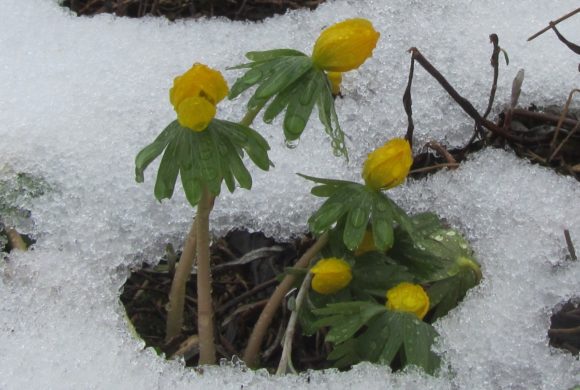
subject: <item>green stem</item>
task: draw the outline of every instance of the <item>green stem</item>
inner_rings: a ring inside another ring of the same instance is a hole
[[[168,342],[176,336],[180,335],[183,324],[183,318],[186,284],[191,274],[194,262],[196,250],[196,220],[194,219],[187,237],[185,243],[183,250],[176,268],[174,277],[172,282],[167,309],[167,317],[165,341]]]
[[[209,236],[209,215],[212,208],[212,198],[206,185],[204,185],[202,192],[201,198],[197,206],[197,216],[196,220],[197,234],[197,284],[198,306],[198,326],[200,357],[198,365],[215,364],[216,360],[216,354],[214,340],[213,311],[211,285],[212,281],[210,265]]]
[[[266,332],[272,321],[279,307],[285,296],[295,282],[296,276],[287,274],[271,296],[259,317],[250,336],[247,346],[245,350],[243,360],[250,367],[255,367],[258,365],[260,348]],[[311,259],[315,257],[318,252],[325,246],[328,241],[328,233],[323,233],[318,239],[311,248],[308,249],[299,260],[295,263],[294,267],[299,268],[303,268],[307,267]]]
[[[260,104],[256,106],[252,109],[248,110],[245,115],[239,123],[244,126],[245,126],[249,127],[253,122],[256,117],[266,103],[266,101],[265,101]]]

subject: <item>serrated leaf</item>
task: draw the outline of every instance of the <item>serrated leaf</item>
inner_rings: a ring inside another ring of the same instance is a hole
[[[340,127],[330,84],[326,76],[324,74],[325,81],[322,85],[321,92],[319,93],[319,97],[316,103],[318,108],[320,121],[324,125],[326,133],[330,136],[334,154],[338,156],[344,155],[348,162],[348,155],[344,141],[344,133]]]
[[[153,161],[161,154],[171,140],[177,133],[180,127],[177,121],[173,121],[161,132],[153,142],[141,150],[137,155],[135,161],[135,170],[136,180],[139,184],[144,181],[144,176],[143,174],[145,170],[150,164]]]
[[[259,86],[254,94],[253,98],[260,99],[268,99],[275,94],[278,93],[287,87],[307,72],[313,65],[310,57],[304,56],[293,56],[291,57],[282,57],[272,61],[277,61],[270,74]]]
[[[391,248],[394,242],[394,218],[390,206],[390,202],[386,202],[382,196],[375,196],[373,200],[371,218],[373,237],[374,244],[378,250],[385,251]]]
[[[248,89],[268,78],[276,71],[276,66],[284,59],[280,58],[275,58],[269,61],[249,64],[243,64],[243,68],[250,68],[247,72],[236,80],[233,86],[232,86],[228,95],[228,99],[232,100]]]
[[[411,272],[420,277],[422,282],[433,282],[447,278],[456,274],[462,267],[464,263],[469,264],[474,268],[478,266],[472,258],[472,252],[466,240],[456,231],[447,227],[434,215],[419,214],[410,218],[412,236],[400,226],[395,231],[395,245],[390,252],[391,256],[401,264],[407,266]]]
[[[274,50],[261,51],[257,51],[247,52],[245,57],[252,61],[258,62],[267,61],[275,58],[289,56],[306,56],[305,54],[299,51],[292,49],[272,49]]]
[[[328,354],[327,359],[335,361],[333,365],[338,368],[347,368],[355,364],[360,362],[362,360],[358,353],[356,348],[357,344],[355,339],[350,339],[341,344],[335,346],[332,351]]]
[[[468,290],[474,287],[478,284],[477,276],[473,270],[469,268],[464,268],[452,277],[436,282],[429,288],[427,292],[429,296],[431,309],[435,308],[430,321],[432,322],[444,316],[458,305],[464,298]]]
[[[295,140],[299,138],[303,131],[310,117],[313,108],[320,93],[321,87],[323,81],[320,77],[326,77],[318,70],[313,68],[308,72],[302,76],[298,82],[299,84],[295,87],[298,93],[293,93],[289,100],[284,120],[284,133],[287,140]]]
[[[311,231],[315,233],[322,233],[331,228],[342,216],[348,212],[350,199],[350,192],[344,191],[337,191],[323,203],[323,205],[310,217],[308,221]]]
[[[378,252],[369,252],[356,258],[356,262],[352,268],[353,278],[351,284],[351,288],[354,294],[363,291],[372,295],[381,297],[383,301],[387,290],[404,281],[413,281],[413,275],[408,272],[405,267],[396,264],[392,264],[392,260],[382,253]]]
[[[297,93],[296,86],[290,86],[277,94],[273,100],[268,106],[265,111],[263,117],[264,122],[270,123],[287,107],[290,100],[293,95]]]
[[[415,365],[424,369],[427,373],[432,374],[439,368],[440,360],[438,356],[430,350],[437,335],[432,326],[421,321],[412,314],[404,313],[393,313],[394,316],[400,316],[402,321],[403,336],[404,362],[405,365]]]
[[[382,312],[386,311],[385,306],[367,302],[361,301],[359,302],[350,302],[331,304],[325,308],[313,310],[316,315],[330,315],[330,317],[324,318],[316,322],[316,326],[331,326],[325,338],[325,341],[339,344],[349,339],[373,317]]]
[[[179,171],[178,158],[179,146],[182,135],[180,131],[175,137],[172,137],[167,146],[158,169],[156,181],[154,188],[154,194],[157,200],[161,201],[162,199],[171,198],[173,193]]]
[[[312,194],[318,197],[329,197],[333,195],[338,189],[338,187],[329,185],[320,185],[318,186],[312,187],[311,191],[311,195]]]
[[[351,185],[357,185],[359,184],[349,181],[332,179],[320,178],[307,175],[299,173],[297,173],[297,175],[306,179],[312,181],[316,183],[325,184],[334,186]]]
[[[350,199],[350,201],[353,206],[348,213],[344,227],[343,238],[344,243],[347,248],[352,251],[356,249],[361,243],[367,228],[372,206],[372,201],[367,193],[362,191],[355,192],[358,196]]]

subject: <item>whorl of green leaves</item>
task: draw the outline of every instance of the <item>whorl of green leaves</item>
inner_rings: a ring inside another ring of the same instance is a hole
[[[316,234],[324,233],[344,220],[343,242],[350,251],[355,250],[361,243],[368,226],[371,222],[374,243],[378,250],[386,250],[392,247],[394,242],[394,229],[397,224],[400,228],[410,232],[412,226],[408,217],[402,210],[383,193],[361,184],[347,181],[324,179],[298,174],[303,177],[320,184],[312,188],[311,193],[316,196],[328,198],[323,204],[309,219],[309,226],[311,231]]]
[[[269,51],[255,52],[250,52],[245,55],[252,62],[236,66],[229,69],[248,69],[244,75],[237,79],[229,94],[229,99],[233,99],[251,87],[258,86],[247,104],[248,110],[258,110],[269,102],[263,117],[265,123],[269,123],[286,109],[283,125],[284,134],[287,141],[293,141],[299,139],[309,119],[315,104],[318,108],[320,121],[325,127],[325,131],[331,138],[334,155],[349,157],[344,143],[344,134],[339,125],[330,84],[325,72],[315,67],[310,57],[298,51],[289,49],[278,49]]]
[[[316,314],[322,317],[316,324],[319,328],[327,325],[330,329],[326,335],[325,341],[334,344],[333,351],[329,354],[328,358],[335,361],[334,366],[339,367],[347,367],[362,361],[368,361],[381,364],[390,364],[398,354],[402,366],[413,365],[421,367],[427,372],[432,374],[440,367],[440,358],[430,350],[437,334],[432,326],[418,319],[414,314],[403,312],[390,311],[383,305],[365,301],[353,301],[349,302],[329,304],[324,308],[313,310]]]
[[[252,178],[242,160],[245,152],[260,169],[268,170],[271,164],[267,153],[269,146],[265,139],[255,131],[248,127],[236,123],[214,119],[203,132],[195,132],[181,126],[175,121],[168,125],[151,144],[140,151],[136,158],[136,182],[144,182],[144,170],[163,152],[154,190],[155,197],[160,201],[172,197],[177,178],[179,174],[187,199],[193,207],[198,204],[204,184],[212,195],[218,196],[223,180],[230,192],[234,192],[236,180],[241,188],[250,189],[252,185]]]

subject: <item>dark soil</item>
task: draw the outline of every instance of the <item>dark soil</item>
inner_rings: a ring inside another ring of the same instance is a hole
[[[580,352],[580,309],[578,299],[573,299],[568,301],[556,312],[552,316],[550,329],[548,332],[550,343],[552,346],[566,350],[570,352],[574,355],[578,356]]]
[[[216,345],[218,357],[230,360],[235,356],[241,357],[253,327],[262,309],[278,283],[277,276],[282,274],[285,267],[293,266],[297,259],[314,241],[309,237],[301,237],[286,243],[277,242],[261,233],[251,233],[236,229],[217,241],[211,246],[213,281],[213,292],[216,330]],[[183,335],[168,343],[164,342],[167,304],[172,275],[168,270],[168,259],[164,258],[158,266],[134,271],[125,284],[121,297],[129,318],[147,345],[171,357],[187,339],[197,334],[196,307],[196,279],[194,274],[188,281]],[[294,366],[299,370],[327,368],[326,356],[327,352],[321,336],[303,337],[298,330],[294,339]],[[262,367],[275,370],[280,359],[282,337],[291,312],[283,305],[275,318],[263,345]],[[198,358],[198,350],[194,348],[185,353],[186,366],[196,366]]]
[[[118,16],[137,17],[148,15],[166,17],[171,20],[182,18],[191,18],[224,16],[232,20],[241,20],[258,21],[277,14],[283,14],[288,10],[303,8],[314,9],[326,0],[63,0],[62,5],[71,9],[79,16],[87,16],[102,13],[110,13]]]

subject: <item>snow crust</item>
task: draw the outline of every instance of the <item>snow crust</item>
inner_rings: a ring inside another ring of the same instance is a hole
[[[20,170],[43,177],[53,190],[38,199],[21,199],[21,206],[31,210],[34,223],[16,226],[38,239],[33,251],[12,253],[0,266],[0,389],[185,389],[296,388],[565,389],[580,383],[580,363],[570,355],[548,346],[547,331],[553,306],[579,293],[580,264],[565,261],[564,228],[580,243],[580,184],[522,160],[507,151],[489,150],[478,153],[457,170],[438,173],[427,180],[411,181],[391,193],[407,211],[436,211],[468,236],[484,269],[485,280],[470,293],[462,305],[436,324],[445,370],[436,378],[411,369],[395,375],[385,368],[363,363],[348,372],[313,372],[299,376],[276,377],[232,364],[206,369],[203,375],[183,368],[182,363],[166,361],[131,335],[118,296],[130,267],[145,261],[155,263],[167,241],[180,245],[194,213],[177,187],[173,200],[157,203],[153,196],[155,164],[146,173],[145,184],[134,183],[134,157],[175,115],[167,99],[173,77],[199,61],[222,70],[230,85],[239,73],[224,68],[244,61],[246,51],[288,47],[309,52],[321,29],[341,19],[360,16],[370,18],[382,36],[372,58],[359,69],[344,76],[344,99],[337,101],[338,116],[349,137],[350,163],[334,157],[321,125],[313,117],[297,149],[285,148],[279,122],[270,127],[257,120],[254,127],[270,141],[275,169],[265,174],[253,168],[254,190],[222,193],[212,216],[212,231],[218,235],[235,226],[258,229],[281,238],[305,231],[307,218],[320,202],[309,194],[310,185],[293,173],[357,180],[365,154],[391,137],[403,135],[407,125],[401,101],[411,59],[405,50],[415,45],[481,113],[486,106],[491,80],[489,33],[497,33],[510,58],[509,68],[501,63],[496,108],[509,102],[511,81],[521,67],[527,72],[520,104],[563,104],[570,89],[578,87],[577,57],[549,32],[528,44],[525,38],[577,6],[576,0],[511,2],[496,0],[423,2],[411,0],[331,0],[314,11],[296,11],[258,23],[231,22],[224,19],[170,22],[155,18],[135,20],[103,15],[79,19],[50,0],[3,0],[0,18],[0,171],[3,177]],[[462,145],[471,135],[472,123],[425,72],[417,66],[413,89],[416,146],[433,139],[453,146]],[[218,117],[235,121],[241,119],[245,97],[220,104]],[[578,17],[561,24],[559,30],[572,40],[580,36]]]

